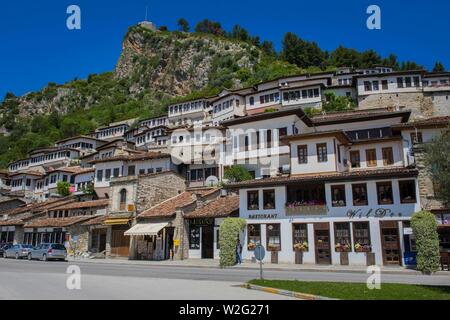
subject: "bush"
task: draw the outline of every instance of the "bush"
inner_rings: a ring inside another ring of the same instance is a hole
[[[219,235],[220,255],[220,267],[232,266],[236,264],[236,242],[239,237],[239,233],[244,229],[246,225],[246,221],[241,218],[226,218],[223,222],[220,227]]]
[[[70,184],[68,182],[60,181],[57,184],[57,188],[58,194],[60,194],[62,196],[66,196],[70,195]]]
[[[413,214],[411,221],[411,225],[416,239],[417,255],[417,269],[423,273],[427,274],[435,272],[439,269],[440,263],[439,240],[437,229],[437,225],[435,217],[432,213],[423,211]]]
[[[225,169],[224,174],[224,178],[227,179],[231,182],[238,182],[245,181],[253,179],[252,175],[250,173],[244,166],[240,165],[235,165]]]

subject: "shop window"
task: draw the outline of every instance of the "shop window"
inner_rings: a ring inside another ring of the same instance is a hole
[[[248,191],[247,194],[247,198],[248,210],[258,210],[259,208],[259,192],[257,191]]]
[[[189,239],[189,249],[197,250],[200,249],[200,227],[198,226],[190,226]]]
[[[383,164],[385,166],[389,166],[394,164],[393,154],[393,150],[392,147],[388,147],[386,148],[382,148]]]
[[[355,222],[353,223],[353,227],[354,247],[356,252],[367,252],[371,251],[370,231],[369,222]]]
[[[378,204],[381,205],[388,205],[393,204],[392,183],[390,182],[382,182],[376,184],[377,188]]]
[[[373,167],[377,166],[377,160],[376,153],[376,149],[367,149],[366,152],[366,163],[367,167]]]
[[[360,151],[358,150],[354,151],[350,151],[350,157],[351,167],[354,168],[360,168]]]
[[[344,207],[346,206],[346,202],[345,185],[337,185],[335,186],[331,186],[332,202],[332,206],[335,207]]]
[[[270,251],[281,251],[281,239],[280,224],[268,224],[266,225],[267,245],[267,250]]]
[[[318,162],[327,162],[327,144],[325,143],[321,143],[316,145],[317,150],[317,154]]]
[[[405,181],[399,181],[400,198],[401,202],[402,203],[416,203],[416,184],[414,180],[409,180]]]
[[[350,223],[348,222],[337,222],[334,224],[335,238],[335,251],[338,252],[347,252],[351,251],[351,244],[350,227]]]
[[[368,205],[367,190],[367,185],[365,184],[355,184],[353,185],[352,185],[353,205],[356,206],[364,206]]]
[[[263,193],[263,208],[266,210],[275,209],[275,190],[264,190]]]
[[[261,225],[257,224],[250,224],[247,227],[248,242],[247,240],[248,247],[248,250],[254,250],[258,244],[261,244]]]
[[[300,145],[297,147],[298,153],[298,163],[301,164],[307,164],[308,160],[308,152],[307,145]]]
[[[293,249],[294,251],[299,250],[304,251],[308,251],[308,239],[307,224],[292,224],[293,232]]]

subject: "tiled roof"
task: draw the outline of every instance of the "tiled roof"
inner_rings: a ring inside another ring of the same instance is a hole
[[[442,116],[440,117],[434,117],[426,119],[413,121],[412,122],[404,123],[393,126],[395,128],[405,129],[409,128],[440,127],[450,127],[450,116]]]
[[[96,217],[92,219],[82,223],[83,226],[102,225],[105,220],[108,219],[109,216],[105,215],[100,215],[102,216],[96,216]]]
[[[100,199],[102,200],[85,201],[77,202],[73,202],[61,205],[62,206],[53,207],[52,210],[66,210],[75,209],[88,208],[105,207],[109,205],[109,199]]]
[[[58,171],[65,172],[73,174],[80,174],[92,172],[95,172],[95,168],[81,168],[80,166],[76,166],[74,167],[66,167],[54,169],[50,171],[49,172],[49,173]]]
[[[73,216],[75,217],[55,218],[48,218],[38,219],[25,224],[24,228],[34,228],[55,227],[67,227],[82,222],[84,222],[93,218],[95,216]]]
[[[191,218],[222,217],[226,217],[239,209],[239,196],[235,195],[233,196],[221,197],[216,199],[209,202],[203,206],[184,216],[187,218]]]
[[[25,171],[20,171],[12,173],[9,174],[10,178],[11,177],[19,175],[30,175],[39,177],[43,177],[45,174],[41,172],[33,170],[23,170]]]
[[[158,152],[146,152],[144,153],[135,154],[129,155],[122,155],[114,156],[109,158],[101,159],[97,159],[89,161],[88,163],[92,164],[105,162],[120,161],[137,161],[153,159],[170,158],[171,156],[170,154]]]
[[[360,170],[348,172],[340,172],[313,174],[294,175],[279,177],[273,177],[262,179],[257,179],[235,183],[229,184],[225,187],[229,189],[235,188],[252,187],[275,185],[281,185],[301,183],[312,182],[344,181],[348,181],[366,179],[380,179],[396,177],[408,177],[417,176],[418,172],[417,169],[401,168],[391,168],[389,169],[382,169]]]
[[[394,111],[388,108],[385,109],[363,110],[350,111],[344,112],[336,112],[320,115],[313,116],[311,120],[316,125],[324,125],[340,123],[344,122],[380,119],[387,118],[402,117],[402,121],[407,122],[412,112],[408,110],[404,111]]]
[[[289,141],[307,139],[316,137],[333,136],[337,138],[343,143],[350,143],[350,138],[341,130],[332,130],[328,131],[322,131],[306,133],[298,134],[283,137],[281,138]]]
[[[13,219],[9,220],[0,220],[0,226],[17,226],[25,224],[23,223],[25,222],[21,219]]]
[[[13,209],[10,210],[5,212],[5,214],[9,215],[9,216],[27,212],[41,212],[53,207],[75,201],[75,199],[71,198],[60,198],[58,199],[53,199],[45,201],[46,202],[33,203]]]
[[[183,207],[193,203],[195,201],[193,197],[193,193],[186,191],[176,196],[164,201],[161,203],[145,211],[138,215],[139,218],[162,217],[169,217],[175,214],[177,208]]]

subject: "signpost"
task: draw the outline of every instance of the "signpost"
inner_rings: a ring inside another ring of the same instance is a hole
[[[258,260],[260,263],[260,279],[263,280],[262,262],[265,256],[265,248],[260,244],[258,244],[254,250],[254,255],[257,261]]]

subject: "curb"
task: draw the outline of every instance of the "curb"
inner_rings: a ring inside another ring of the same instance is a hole
[[[222,268],[219,266],[210,266],[190,264],[182,265],[158,264],[133,263],[128,261],[118,262],[109,262],[99,261],[100,259],[94,262],[90,259],[82,260],[83,259],[77,260],[69,259],[68,262],[77,262],[95,264],[102,264],[139,266],[162,267],[185,268],[195,268],[218,269],[252,270],[259,270],[259,267],[243,267],[235,266]],[[272,271],[304,272],[320,272],[343,273],[366,273],[366,270],[352,270],[338,269],[334,270],[332,269],[296,268],[283,268],[277,267],[265,266],[263,270]],[[413,270],[382,270],[382,274],[403,275],[421,275],[421,273],[417,271]],[[442,272],[438,271],[435,275],[448,275],[448,272]]]
[[[316,295],[308,294],[286,290],[260,286],[247,283],[241,285],[242,288],[245,288],[250,290],[254,290],[261,291],[269,293],[282,295],[304,300],[340,300],[338,299],[330,298]]]

